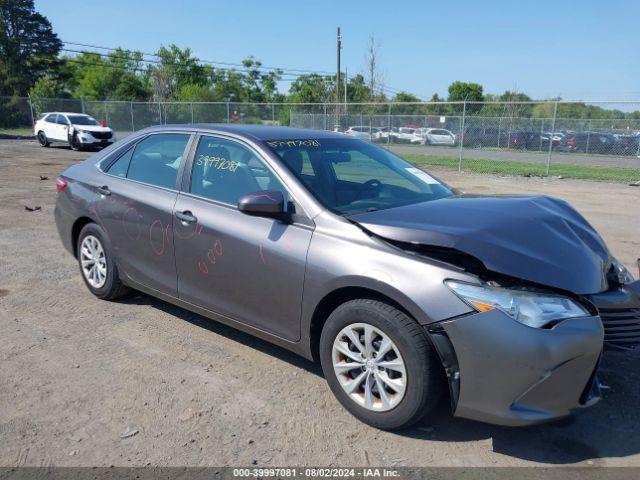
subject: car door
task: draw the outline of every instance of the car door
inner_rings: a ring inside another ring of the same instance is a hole
[[[67,134],[68,122],[65,116],[61,114],[57,114],[54,123],[49,127],[50,133],[47,133],[47,137],[57,141],[67,141]]]
[[[233,139],[204,134],[199,139],[179,195],[175,207],[174,232],[179,298],[208,310],[292,341],[300,339],[300,313],[307,251],[312,233],[312,223],[297,211],[293,223],[284,223],[278,220],[245,215],[237,209],[238,200],[243,196],[278,189],[289,199],[290,208],[298,209],[282,183],[256,151],[246,144]]]
[[[142,138],[121,155],[109,166],[98,190],[101,200],[94,208],[94,212],[105,227],[116,255],[118,267],[123,275],[137,283],[161,293],[177,296],[177,275],[174,254],[173,210],[177,196],[177,184],[191,135],[191,133],[155,133]]]
[[[45,116],[42,122],[42,129],[48,139],[55,139],[56,130],[57,114],[50,114]]]

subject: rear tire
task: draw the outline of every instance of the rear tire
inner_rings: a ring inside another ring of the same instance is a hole
[[[97,297],[104,300],[114,300],[127,294],[130,290],[120,279],[119,274],[111,246],[105,231],[102,227],[94,223],[89,223],[83,227],[78,237],[77,248],[77,256],[81,274],[87,288]]]
[[[422,327],[403,312],[388,304],[370,299],[357,299],[342,304],[329,316],[322,330],[319,347],[320,359],[325,377],[334,395],[349,412],[361,421],[379,429],[392,430],[404,428],[416,422],[435,407],[443,390],[441,380],[442,370],[439,360]],[[354,338],[360,341],[359,347],[350,340]],[[390,350],[385,352],[383,346],[391,344]],[[366,340],[368,329],[371,342]],[[355,367],[346,371],[345,365]],[[361,356],[361,348],[366,351]]]
[[[47,138],[45,133],[43,131],[39,131],[37,134],[37,139],[41,147],[45,147],[45,148],[50,146],[50,143]]]

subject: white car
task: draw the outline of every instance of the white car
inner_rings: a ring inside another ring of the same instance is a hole
[[[80,150],[86,147],[105,147],[115,142],[115,134],[110,128],[103,126],[91,116],[85,114],[62,112],[49,112],[41,115],[34,125],[34,133],[39,143],[43,147],[47,147],[52,143],[66,143],[74,150]]]
[[[429,128],[420,128],[415,130],[411,139],[411,143],[425,145],[427,144],[432,145],[439,145],[454,146],[456,138],[453,133],[445,129]]]
[[[408,127],[400,127],[394,137],[391,138],[398,143],[409,143],[412,141],[413,135],[416,129]]]
[[[345,134],[353,136],[353,137],[365,140],[372,140],[377,138],[377,133],[379,129],[375,127],[363,126],[351,126],[343,133]]]

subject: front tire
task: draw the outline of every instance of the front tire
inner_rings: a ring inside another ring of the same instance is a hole
[[[70,148],[74,151],[81,151],[82,149],[82,145],[79,141],[76,135],[73,135],[69,140],[69,144]]]
[[[319,350],[324,375],[333,393],[343,406],[358,419],[374,427],[386,430],[400,429],[415,423],[435,406],[442,392],[441,367],[437,356],[422,327],[404,313],[389,304],[369,299],[357,299],[342,304],[327,319],[321,335]]]
[[[120,279],[117,267],[108,238],[103,228],[94,223],[89,223],[83,227],[78,238],[77,249],[77,256],[81,274],[86,286],[96,297],[106,300],[114,300],[128,293],[129,288],[124,285]]]
[[[45,147],[45,148],[50,146],[50,143],[44,131],[39,131],[37,135],[37,139],[41,147]]]

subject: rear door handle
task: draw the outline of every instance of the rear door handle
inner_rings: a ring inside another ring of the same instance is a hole
[[[100,194],[104,196],[108,196],[111,195],[111,192],[108,186],[102,186],[97,189]]]
[[[175,215],[179,220],[185,224],[189,224],[197,222],[197,217],[196,217],[189,211],[185,211],[181,212],[177,211]]]

